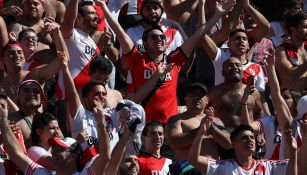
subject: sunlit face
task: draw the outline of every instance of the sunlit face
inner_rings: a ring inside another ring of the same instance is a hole
[[[37,108],[41,106],[42,100],[41,102],[40,88],[38,85],[32,82],[26,83],[28,84],[23,85],[19,92],[18,98],[20,105],[24,105],[26,107],[33,108]]]
[[[9,69],[13,69],[17,68],[19,70],[23,69],[23,68],[25,61],[24,54],[21,47],[17,46],[9,46],[5,51],[3,59],[2,59],[8,70]]]
[[[156,29],[150,31],[148,37],[144,43],[144,45],[147,51],[149,52],[160,53],[164,53],[164,52],[166,49],[166,36],[160,30]]]
[[[234,57],[230,57],[229,59],[224,62],[223,67],[222,73],[225,79],[225,82],[231,82],[235,83],[236,82],[240,82],[242,78],[243,72],[243,70],[242,65],[240,60]]]
[[[232,55],[237,56],[239,56],[246,53],[249,48],[249,44],[247,34],[243,32],[236,32],[235,34],[229,37],[229,39],[228,43],[230,51],[231,51]]]
[[[155,151],[161,148],[163,144],[164,140],[164,130],[162,126],[149,126],[148,125],[147,132],[146,136],[142,136],[144,137],[144,141],[145,149],[146,151],[150,150],[151,151]]]
[[[87,97],[84,98],[84,103],[88,110],[92,111],[92,110],[95,106],[94,101],[100,102],[104,108],[106,106],[106,102],[107,92],[105,87],[101,85],[94,85],[89,92]]]
[[[40,0],[26,0],[23,5],[23,12],[25,17],[28,18],[37,19],[37,18],[41,19],[44,11],[44,9],[43,5]]]
[[[21,37],[21,41],[20,43],[24,52],[33,53],[37,48],[37,44],[38,38],[36,34],[33,32],[29,31],[25,33],[24,34],[22,38]]]
[[[156,24],[158,24],[160,22],[162,14],[162,10],[159,5],[155,4],[148,4],[144,6],[142,12],[142,19],[146,22],[153,25]]]
[[[64,138],[60,128],[58,124],[58,121],[57,120],[53,120],[47,125],[46,125],[42,131],[37,131],[39,132],[40,140],[43,142],[47,143],[49,139],[53,137],[57,137],[61,139]]]
[[[247,130],[245,130],[240,133],[239,134],[232,142],[232,144],[236,154],[237,155],[247,156],[252,155],[256,148],[255,136],[254,135],[251,131]]]
[[[81,20],[83,26],[91,31],[93,31],[97,30],[98,26],[98,18],[95,8],[91,5],[87,5],[82,7],[83,15],[79,14],[78,16]]]
[[[139,165],[137,161],[138,161],[136,156],[127,156],[129,157],[124,157],[121,162],[119,169],[121,175],[139,175]]]

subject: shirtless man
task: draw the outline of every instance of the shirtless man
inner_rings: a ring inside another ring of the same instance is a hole
[[[168,121],[166,127],[166,139],[167,141],[175,152],[177,162],[170,166],[174,167],[178,166],[183,163],[187,161],[187,154],[199,128],[200,123],[203,117],[210,114],[213,115],[213,108],[210,108],[205,115],[204,111],[208,104],[209,100],[207,96],[207,89],[203,84],[199,83],[191,83],[187,89],[187,93],[185,99],[187,107],[187,111],[172,117]],[[214,123],[210,130],[210,135],[203,140],[211,144],[206,144],[207,146],[202,148],[202,155],[206,155],[215,158],[219,159],[219,153],[216,146],[220,145],[226,149],[231,149],[231,144],[229,134],[223,130],[220,129],[223,124],[218,118],[213,118]],[[171,167],[170,169],[171,174],[174,173]]]
[[[91,80],[94,80],[101,81],[106,85],[107,95],[107,107],[111,108],[115,108],[120,101],[124,99],[123,98],[120,92],[116,90],[109,88],[107,84],[109,83],[110,76],[112,72],[113,67],[111,62],[109,59],[101,57],[97,57],[90,63],[89,72],[89,73]]]
[[[39,113],[39,109],[44,101],[46,100],[41,86],[37,81],[33,80],[26,80],[19,85],[17,94],[18,94],[17,104],[18,104],[19,111],[13,113],[9,115],[9,120],[13,122],[20,127],[20,128],[22,132],[26,148],[29,148],[31,145],[30,137],[31,137],[32,122],[35,116]]]
[[[307,17],[306,13],[302,12],[293,12],[287,16],[285,20],[285,24],[291,39],[287,40],[283,43],[276,50],[276,57],[279,59],[276,59],[276,66],[279,76],[281,80],[282,87],[299,90],[307,90],[307,52],[306,54],[307,48],[307,43],[306,45],[307,35],[306,31],[307,23]]]
[[[225,82],[209,90],[208,97],[210,98],[210,102],[215,110],[215,116],[221,119],[225,125],[225,126],[228,131],[232,131],[232,129],[240,124],[240,116],[241,106],[246,104],[241,104],[241,100],[244,90],[246,86],[242,82],[242,75],[243,73],[241,61],[235,57],[231,57],[223,63],[222,74],[224,76]],[[262,114],[262,110],[260,100],[260,96],[258,91],[256,91],[252,98],[247,101],[248,108],[250,116],[254,118],[254,119],[258,119]]]

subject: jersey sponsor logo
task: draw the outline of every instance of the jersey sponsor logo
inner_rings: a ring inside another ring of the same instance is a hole
[[[160,76],[159,82],[171,81],[172,79],[172,77],[170,73],[168,72],[167,74],[161,77]],[[154,71],[146,69],[144,71],[144,79],[150,79],[151,77],[154,73]]]
[[[281,143],[282,136],[277,134],[274,138],[274,143]]]
[[[167,175],[168,173],[168,172],[156,170],[152,170],[151,173],[151,175]]]
[[[93,48],[88,45],[85,45],[85,51],[84,49],[85,54],[89,54],[90,56],[94,56],[96,53],[96,49]]]

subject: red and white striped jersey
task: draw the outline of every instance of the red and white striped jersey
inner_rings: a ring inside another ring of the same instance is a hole
[[[67,38],[65,38],[65,42],[67,46],[69,54],[70,54],[70,60],[68,64],[68,67],[71,75],[74,81],[74,83],[77,89],[81,89],[84,85],[90,81],[90,78],[88,73],[89,67],[91,60],[95,58],[96,56],[100,54],[100,51],[96,44],[93,40],[88,33],[86,33],[79,29],[75,28],[71,36]],[[59,99],[65,98],[64,97],[64,88],[63,77],[62,72],[60,72],[59,77],[59,88],[56,89],[56,94]]]
[[[208,163],[207,172],[203,172],[203,174],[212,175],[220,175],[224,174],[231,175],[285,175],[288,164],[288,160],[253,160],[252,165],[248,168],[241,167],[234,159],[217,161],[209,158]]]
[[[260,91],[264,91],[265,89],[265,78],[263,69],[259,64],[255,63],[249,61],[248,63],[244,64],[242,64],[243,70],[244,71],[243,74],[242,81],[244,84],[248,84],[248,78],[251,74],[252,75],[255,77],[255,85],[257,90]]]
[[[138,161],[140,169],[140,174],[145,175],[167,175],[169,172],[169,166],[172,162],[172,160],[168,158],[164,157],[162,157],[158,158],[148,153],[143,153],[138,156]]]

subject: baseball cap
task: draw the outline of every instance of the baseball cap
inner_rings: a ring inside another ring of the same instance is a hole
[[[193,92],[194,90],[199,89],[206,94],[208,93],[207,88],[205,85],[199,82],[192,82],[194,83],[190,83],[187,88],[187,93]]]
[[[144,0],[142,3],[140,11],[142,15],[142,11],[145,5],[150,4],[156,4],[160,7],[162,12],[163,12],[163,8],[160,1],[158,0]]]
[[[299,99],[299,100],[297,104],[297,116],[294,118],[297,120],[301,120],[304,114],[307,113],[307,95],[303,96]]]

